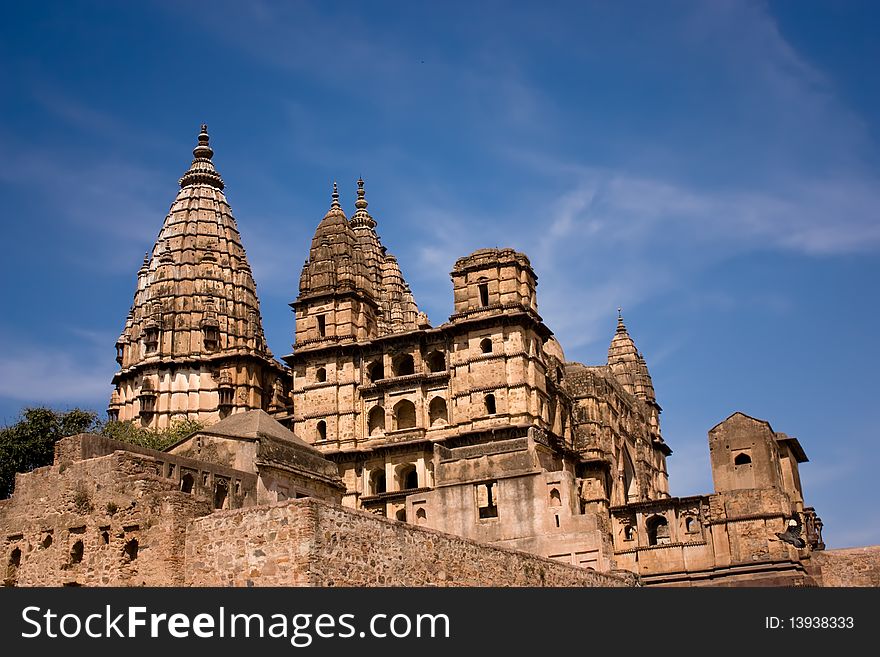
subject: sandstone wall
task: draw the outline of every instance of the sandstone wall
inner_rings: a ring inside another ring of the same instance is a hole
[[[218,512],[193,521],[187,531],[185,569],[186,583],[196,586],[282,586],[299,585],[322,586],[632,586],[635,579],[627,575],[610,575],[571,566],[521,552],[482,545],[461,538],[347,509],[311,499],[302,499],[255,508]]]
[[[821,567],[821,573],[822,585],[828,587],[880,587],[880,546],[859,547],[812,552],[813,562]]]

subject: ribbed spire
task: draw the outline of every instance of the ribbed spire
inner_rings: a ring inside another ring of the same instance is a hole
[[[355,203],[356,210],[350,221],[352,228],[367,227],[371,229],[375,228],[376,222],[367,211],[368,203],[365,197],[364,180],[360,177],[357,182],[357,199]]]
[[[206,124],[202,124],[197,146],[193,150],[194,158],[189,170],[183,175],[179,181],[181,188],[195,184],[206,184],[221,190],[225,187],[222,179],[212,163],[213,151],[209,144],[209,137]]]

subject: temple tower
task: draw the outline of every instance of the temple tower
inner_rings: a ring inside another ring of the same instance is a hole
[[[116,346],[119,370],[113,377],[114,390],[108,411],[110,419],[134,420],[147,427],[164,428],[175,418],[195,419],[210,424],[230,414],[255,409],[280,411],[288,405],[289,377],[282,365],[274,360],[264,337],[256,288],[237,226],[223,191],[224,183],[214,166],[207,127],[202,125],[192,164],[180,180],[180,189],[167,215],[151,253],[147,254],[138,273],[133,304]]]

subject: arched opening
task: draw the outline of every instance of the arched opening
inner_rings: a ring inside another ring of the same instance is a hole
[[[47,534],[40,543],[42,548],[47,549],[51,546],[53,542],[53,538],[51,534]]]
[[[369,364],[367,368],[367,374],[370,381],[374,383],[379,380],[384,379],[384,366],[382,360],[378,360]]]
[[[228,482],[223,479],[217,479],[215,482],[214,497],[214,509],[222,509],[227,508],[227,503],[229,488]]]
[[[480,304],[482,306],[489,306],[489,289],[488,282],[478,282],[478,289]],[[485,278],[480,280],[485,281]]]
[[[446,370],[446,361],[444,353],[437,351],[433,351],[428,354],[425,360],[428,370],[433,373],[438,373]]]
[[[492,353],[493,347],[491,339],[487,337],[481,340],[479,344],[481,352],[484,354]]]
[[[498,518],[497,495],[497,483],[495,481],[476,485],[476,489],[478,513],[480,519]]]
[[[626,449],[622,449],[622,454],[624,462],[624,493],[626,502],[636,501],[637,497],[637,483],[633,464]]]
[[[559,490],[553,487],[550,492],[550,507],[557,507],[561,506],[561,496]]]
[[[381,494],[386,492],[386,477],[384,469],[377,469],[372,472],[370,476],[370,494],[373,495]]]
[[[623,528],[623,537],[625,541],[630,541],[634,540],[635,536],[635,527],[628,525]]]
[[[394,407],[394,411],[395,429],[407,429],[416,427],[416,413],[415,406],[410,400],[400,400]]]
[[[316,378],[317,382],[326,382],[327,378],[327,373],[325,368],[321,367],[316,370]]]
[[[8,565],[13,568],[17,569],[21,563],[21,548],[16,547],[10,554]]]
[[[484,400],[485,410],[488,415],[492,415],[496,413],[496,402],[494,394],[489,394],[485,395]]]
[[[734,460],[734,465],[737,466],[751,464],[752,462],[751,458],[748,453],[744,452],[740,452],[742,453],[737,454]]]
[[[70,550],[70,564],[78,564],[82,562],[84,551],[84,545],[82,540],[77,540],[73,545]]]
[[[398,510],[396,513],[396,519],[401,522],[406,522],[407,517],[406,516],[406,509],[405,508]]]
[[[385,409],[381,406],[375,406],[369,411],[368,418],[368,435],[372,436],[377,435],[381,435],[385,430]]]
[[[322,420],[318,420],[316,427],[316,437],[318,441],[326,441],[327,437],[327,426],[326,421]]]
[[[429,405],[429,420],[430,426],[441,426],[448,423],[448,413],[446,400],[439,396],[432,399]]]
[[[688,533],[697,533],[699,526],[695,517],[687,516],[685,520],[685,531]]]
[[[662,516],[653,516],[646,522],[646,527],[648,538],[648,545],[661,545],[670,543],[669,527],[666,518]]]
[[[187,473],[181,477],[180,486],[181,491],[188,494],[193,492],[194,482],[194,478],[191,474]]]
[[[414,360],[412,354],[402,354],[394,359],[393,364],[394,376],[404,376],[414,374],[415,371],[414,366]]]
[[[422,525],[426,524],[426,513],[425,509],[421,508],[416,511],[416,525]]]
[[[415,466],[411,464],[406,464],[398,468],[397,473],[398,484],[399,490],[409,490],[419,488],[418,475]]]
[[[137,559],[138,555],[139,547],[139,543],[136,538],[132,538],[126,542],[124,546],[123,551],[125,558],[129,561],[133,561]]]

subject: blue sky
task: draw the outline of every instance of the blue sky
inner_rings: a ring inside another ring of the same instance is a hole
[[[7,5],[0,26],[0,214],[4,234],[0,273],[0,418],[12,422],[24,404],[105,409],[115,364],[113,346],[131,302],[136,270],[154,240],[189,162],[200,122],[209,124],[215,156],[257,280],[268,343],[278,357],[289,352],[294,320],[289,308],[314,228],[328,207],[331,182],[338,179],[344,207],[352,212],[356,178],[361,175],[384,242],[397,257],[422,309],[439,325],[451,312],[450,268],[456,258],[484,246],[512,246],[528,253],[539,276],[538,307],[573,361],[604,363],[619,306],[652,371],[668,445],[672,494],[711,492],[706,431],[738,409],[799,438],[811,461],[801,467],[807,499],[824,519],[829,546],[880,544],[880,515],[870,483],[880,470],[877,448],[877,284],[880,279],[880,101],[878,6],[866,2],[470,3],[42,3]]]

